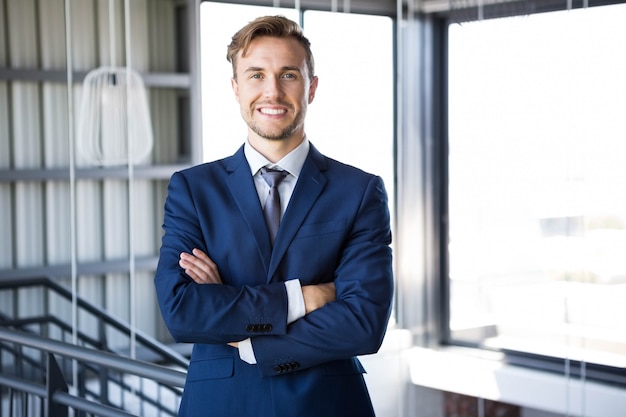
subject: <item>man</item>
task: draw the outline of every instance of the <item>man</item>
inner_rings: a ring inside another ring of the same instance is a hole
[[[362,375],[363,369],[356,356],[378,351],[388,322],[393,291],[391,240],[386,190],[380,178],[321,155],[305,136],[304,122],[308,105],[313,101],[318,84],[309,43],[296,23],[280,16],[257,18],[234,35],[227,56],[233,67],[232,87],[248,129],[247,141],[233,156],[173,174],[165,204],[164,235],[155,282],[162,315],[176,342],[195,342],[180,410],[180,416],[366,417],[375,415]],[[277,231],[273,219],[264,220],[264,209],[277,208],[282,216]],[[264,179],[271,174],[282,178],[276,190]],[[279,174],[268,173],[268,169],[285,171]],[[280,206],[272,199],[278,193]]]

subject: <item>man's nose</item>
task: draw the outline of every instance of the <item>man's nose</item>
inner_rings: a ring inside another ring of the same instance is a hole
[[[272,98],[281,97],[283,93],[282,88],[279,77],[268,77],[265,82],[264,95],[268,98]]]

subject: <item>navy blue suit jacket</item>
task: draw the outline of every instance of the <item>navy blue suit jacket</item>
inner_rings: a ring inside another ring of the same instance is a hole
[[[171,177],[164,213],[164,233],[155,283],[160,307],[165,322],[176,341],[194,343],[180,414],[192,416],[236,416],[361,417],[374,415],[362,376],[363,369],[356,356],[377,352],[382,342],[390,312],[393,292],[391,237],[387,195],[381,178],[323,156],[312,145],[284,215],[272,250],[257,192],[242,147],[233,156],[178,172]],[[337,300],[287,325],[287,295],[283,281],[298,278],[303,285],[335,281]],[[203,250],[218,266],[223,285],[197,284],[178,266],[179,255],[195,248]],[[258,364],[250,365],[239,359],[238,350],[226,344],[250,337]]]

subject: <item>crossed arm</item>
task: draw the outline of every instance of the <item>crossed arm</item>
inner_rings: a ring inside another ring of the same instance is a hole
[[[307,227],[299,232],[302,238],[292,240],[287,254],[289,261],[275,275],[284,279],[298,278],[302,297],[299,312],[294,316],[290,307],[295,283],[268,281],[258,274],[264,266],[259,256],[241,259],[239,254],[252,253],[259,249],[253,238],[239,242],[232,238],[249,232],[247,223],[235,216],[228,222],[215,223],[200,220],[198,210],[208,217],[222,215],[232,209],[226,200],[211,198],[193,186],[191,190],[185,176],[173,175],[165,206],[163,239],[155,281],[160,308],[169,330],[176,342],[216,345],[245,341],[245,347],[238,345],[240,356],[252,349],[261,375],[276,375],[274,365],[285,358],[293,358],[304,369],[334,360],[375,352],[380,347],[388,321],[393,293],[389,221],[386,195],[382,181],[377,177],[372,177],[363,191],[357,186],[346,200],[342,215],[336,219],[329,200],[335,203],[337,195],[346,195],[346,190],[329,188],[327,194],[308,220]],[[271,332],[249,330],[249,325],[271,323]],[[305,285],[333,281],[323,285]]]
[[[217,266],[209,256],[199,249],[194,248],[191,254],[184,252],[180,254],[179,265],[184,269],[186,274],[199,284],[223,284]],[[306,314],[308,314],[315,310],[336,299],[336,293],[335,286],[333,282],[314,285],[308,285],[302,286],[302,293],[304,301]],[[227,343],[234,347],[238,347],[238,342]]]

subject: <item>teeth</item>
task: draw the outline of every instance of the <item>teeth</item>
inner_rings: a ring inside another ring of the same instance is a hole
[[[260,110],[262,114],[275,115],[282,114],[286,112],[286,110],[282,109],[275,109],[265,108],[261,108]]]

